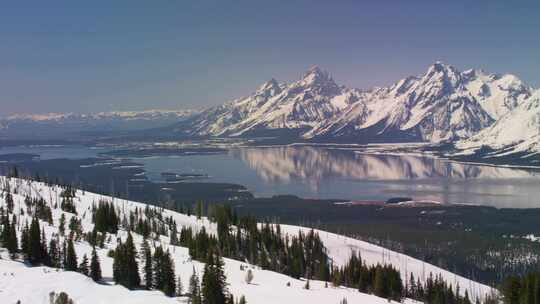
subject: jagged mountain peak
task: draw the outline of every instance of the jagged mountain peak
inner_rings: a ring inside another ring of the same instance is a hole
[[[267,81],[260,86],[259,87],[256,92],[256,95],[260,95],[271,96],[278,94],[282,91],[282,88],[276,79],[272,78],[271,79]]]
[[[429,67],[426,73],[422,76],[420,80],[422,84],[435,83],[443,83],[446,89],[455,88],[461,84],[462,76],[458,69],[448,64],[446,64],[440,61],[437,61]]]
[[[331,78],[328,71],[327,71],[323,69],[317,65],[313,65],[303,74],[302,79],[307,79],[324,78],[326,79]]]
[[[438,60],[431,64],[428,70],[434,70],[438,72],[454,70],[456,70],[456,68],[451,65],[444,62],[440,60]]]
[[[471,80],[475,79],[479,77],[490,77],[490,74],[485,71],[482,69],[468,69],[462,72],[462,74],[463,78],[467,80]]]
[[[279,87],[279,83],[278,82],[275,78],[271,78],[271,79],[262,84],[259,88],[259,90],[263,90],[268,89]]]
[[[339,87],[329,73],[329,72],[315,65],[311,67],[303,74],[301,78],[296,84],[297,86],[306,88],[309,87],[317,89],[318,93],[326,95],[330,95],[335,94],[339,91]]]

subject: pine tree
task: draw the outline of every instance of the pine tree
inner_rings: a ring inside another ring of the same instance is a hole
[[[144,265],[143,272],[143,277],[146,289],[150,290],[151,289],[153,288],[153,265],[152,254],[148,243],[145,239],[144,241],[141,248],[141,255],[143,258]]]
[[[115,250],[114,249],[113,260],[113,280],[118,284],[124,285],[123,284],[125,283],[123,283],[125,279],[125,272],[124,268],[125,260],[123,243],[120,240]]]
[[[13,197],[12,196],[10,192],[7,192],[6,197],[5,195],[5,200],[8,213],[13,213],[14,205]]]
[[[65,223],[66,221],[65,216],[63,213],[60,218],[59,224],[59,228],[58,228],[60,237],[65,235]]]
[[[177,296],[182,296],[183,294],[183,286],[181,278],[181,276],[178,276],[177,281],[177,287],[176,292]]]
[[[0,238],[0,243],[7,249],[10,254],[12,258],[14,258],[18,249],[18,242],[15,225],[16,223],[15,215],[13,216],[13,220],[11,224],[9,218],[7,215],[3,218],[3,223],[2,232]]]
[[[89,268],[88,259],[86,254],[84,254],[81,262],[78,268],[78,271],[83,274],[87,276],[89,275]]]
[[[93,280],[97,282],[101,281],[102,277],[101,268],[99,258],[95,249],[93,247],[92,254],[90,265],[90,276]]]
[[[9,240],[10,224],[9,218],[7,215],[2,217],[2,225],[0,237],[0,243],[5,247],[9,246],[8,245]]]
[[[151,266],[154,271],[153,274],[154,281],[153,284],[154,288],[162,291],[168,296],[174,296],[176,291],[176,286],[174,264],[170,255],[169,251],[164,252],[161,246],[156,248],[153,258],[153,263]]]
[[[113,204],[105,201],[100,201],[98,206],[93,215],[93,222],[94,220],[96,230],[103,233],[107,232],[115,234],[117,232],[119,220],[117,215]]]
[[[155,250],[153,257],[153,261],[152,266],[153,272],[152,277],[153,275],[153,288],[160,290],[163,290],[163,288],[165,284],[164,280],[163,267],[162,262],[163,264],[163,258],[164,254],[163,249],[161,246],[157,246]]]
[[[12,222],[12,225],[10,225],[8,244],[7,248],[12,258],[15,258],[15,256],[18,250],[18,240],[16,230],[15,221],[15,217]]]
[[[57,241],[55,238],[51,238],[50,242],[49,243],[48,249],[49,265],[47,266],[59,268],[61,266],[60,255],[60,254]]]
[[[140,286],[140,277],[138,269],[139,269],[138,264],[136,258],[137,256],[136,249],[134,245],[133,240],[131,233],[128,233],[128,236],[125,245],[126,263],[125,268],[126,266],[126,276],[128,288],[134,288]]]
[[[77,271],[77,257],[74,246],[73,239],[69,238],[67,242],[67,244],[65,256],[65,263],[64,268],[68,271]]]
[[[416,289],[416,285],[413,273],[411,271],[410,278],[407,288],[407,296],[410,298],[416,298],[417,294]],[[459,284],[457,287],[457,291],[459,292]]]
[[[189,303],[192,304],[200,304],[202,303],[201,299],[200,286],[199,279],[195,270],[195,268],[193,268],[193,273],[191,277],[190,276],[189,289]]]
[[[225,304],[227,297],[226,298],[227,292],[226,287],[225,276],[223,270],[223,262],[220,256],[216,254],[210,253],[206,264],[204,270],[202,281],[202,286],[201,291],[203,304]]]
[[[174,263],[168,250],[163,257],[162,267],[163,267],[162,273],[163,277],[164,285],[162,291],[168,296],[175,296],[176,288],[175,274]]]
[[[377,267],[375,271],[374,290],[374,294],[380,297],[384,298],[388,296],[387,289],[387,283],[386,281],[384,272],[381,266],[377,266]]]
[[[39,224],[39,220],[35,216],[32,220],[28,234],[28,246],[27,250],[26,255],[27,260],[33,265],[39,264],[43,262],[43,249],[41,239],[41,233]]]
[[[173,245],[178,245],[179,241],[178,240],[178,233],[176,223],[174,223],[171,228],[170,231],[170,244]]]
[[[469,290],[465,290],[465,295],[463,301],[464,304],[471,304],[471,302],[469,298],[468,291]],[[531,303],[533,302],[528,302]]]
[[[133,240],[131,233],[128,233],[127,241],[123,244],[119,243],[116,249],[114,254],[113,267],[113,277],[116,283],[120,284],[130,289],[138,287],[140,284],[140,278],[137,257],[136,249],[134,245]]]
[[[22,251],[25,256],[25,258],[27,258],[29,254],[29,231],[28,224],[29,223],[25,222],[25,226],[23,229],[21,237],[21,247]]]
[[[47,243],[45,232],[45,230],[41,230],[41,234],[40,251],[41,263],[45,264],[46,265],[50,265],[51,263],[50,258],[48,254]]]

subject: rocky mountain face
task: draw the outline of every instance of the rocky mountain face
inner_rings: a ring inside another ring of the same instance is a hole
[[[403,79],[388,87],[359,90],[338,85],[327,72],[315,67],[310,69],[297,81],[290,83],[279,83],[273,79],[262,85],[254,94],[207,110],[172,127],[172,132],[190,136],[292,136],[302,140],[321,142],[349,142],[354,143],[377,142],[424,141],[436,142],[457,140],[470,137],[490,126],[497,120],[520,105],[531,96],[532,89],[524,84],[516,76],[488,74],[480,70],[470,70],[462,72],[447,64],[436,62],[422,75]]]

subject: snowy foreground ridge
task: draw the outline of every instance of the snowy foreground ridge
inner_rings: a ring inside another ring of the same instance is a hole
[[[107,256],[108,250],[116,248],[116,237],[111,237],[106,243],[104,249],[96,248],[101,262],[101,267],[106,284],[98,284],[82,274],[45,267],[28,267],[19,261],[12,261],[4,248],[0,248],[0,303],[15,303],[20,300],[22,304],[31,303],[49,303],[49,295],[51,291],[67,293],[77,304],[122,303],[182,303],[188,301],[185,297],[171,298],[158,291],[129,290],[119,285],[112,285],[112,267],[113,259]],[[345,298],[350,303],[388,303],[388,300],[347,288],[325,287],[325,282],[311,281],[309,290],[304,289],[305,281],[294,279],[285,275],[251,266],[254,276],[250,285],[245,282],[246,271],[241,269],[241,265],[248,266],[243,262],[224,258],[228,287],[229,291],[238,299],[241,295],[245,296],[248,303],[310,303],[338,303]],[[318,232],[336,266],[343,265],[353,250],[359,252],[367,264],[385,263],[390,264],[399,269],[405,282],[411,272],[420,279],[426,278],[431,272],[435,276],[440,274],[451,285],[459,284],[462,293],[467,290],[472,299],[482,298],[492,291],[490,287],[464,278],[434,266],[404,255],[365,242],[323,231]],[[57,230],[60,217],[63,213],[68,224],[73,214],[64,212],[59,208],[53,209],[54,203],[60,204],[62,188],[55,186],[50,187],[42,183],[12,178],[0,177],[1,188],[9,182],[11,190],[17,189],[17,193],[13,193],[15,215],[20,215],[25,208],[24,196],[43,198],[51,205],[54,226],[44,222],[40,222],[48,240]],[[93,227],[91,216],[92,205],[103,199],[113,201],[122,215],[136,208],[145,208],[145,204],[105,196],[78,190],[74,201],[84,231],[91,231]],[[201,275],[204,264],[191,260],[187,248],[170,245],[168,237],[161,237],[154,245],[158,243],[170,251],[175,264],[176,275],[181,277],[185,289],[194,268]],[[174,219],[179,226],[189,226],[196,230],[204,226],[209,233],[216,233],[217,227],[205,218],[200,219],[171,211],[165,210],[163,215]],[[92,247],[84,241],[75,242],[75,249],[80,260],[84,254],[91,255]],[[294,235],[300,230],[309,230],[309,228],[287,225],[281,225],[282,232]],[[140,235],[132,234],[138,250],[144,240]],[[119,229],[118,236],[124,240],[127,236],[127,232]],[[4,194],[0,198],[0,206],[6,207]],[[32,220],[27,216],[22,214],[20,222]],[[415,301],[407,300],[409,304]]]

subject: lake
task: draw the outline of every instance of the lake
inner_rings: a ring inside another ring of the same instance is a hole
[[[244,185],[257,196],[270,196],[278,194],[291,194],[307,198],[329,198],[357,200],[385,200],[391,197],[404,196],[425,200],[434,200],[446,203],[478,204],[499,207],[540,208],[540,173],[536,171],[522,169],[458,163],[426,156],[408,155],[367,154],[348,149],[308,146],[276,146],[274,147],[249,147],[231,148],[227,153],[177,156],[161,156],[132,159],[137,162],[143,164],[148,178],[155,181],[163,181],[161,173],[166,172],[185,174],[206,174],[210,177],[201,181],[234,183]],[[79,146],[53,147],[34,146],[0,148],[0,154],[13,153],[30,153],[39,154],[42,159],[65,158],[81,158],[94,157],[108,149]]]

